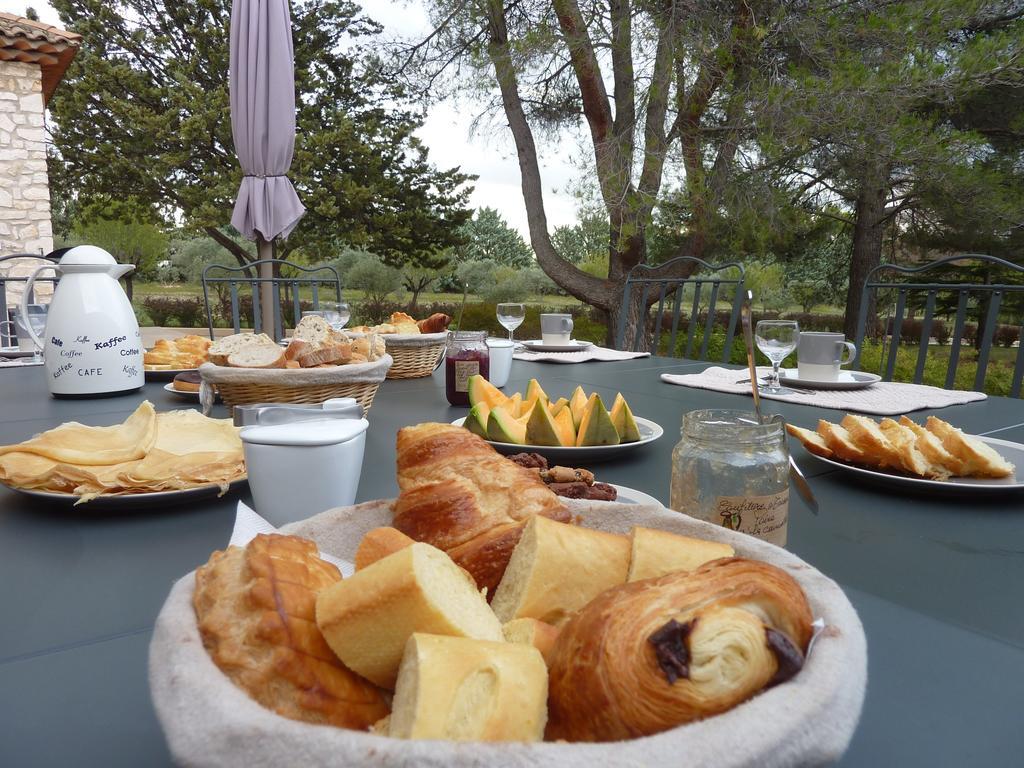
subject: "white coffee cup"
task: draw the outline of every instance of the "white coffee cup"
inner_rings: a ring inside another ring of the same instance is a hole
[[[489,370],[488,381],[494,386],[499,388],[505,386],[509,378],[513,360],[514,342],[508,339],[494,338],[487,338],[486,342],[489,352]]]
[[[279,520],[283,510],[296,519],[304,518],[334,507],[348,506],[354,503],[360,478],[368,423],[366,419],[328,419],[271,425],[256,425],[244,427],[240,433],[244,448],[249,485],[257,513],[272,520]]]
[[[854,358],[857,352],[855,345],[847,341],[842,333],[816,332],[800,332],[797,353],[799,378],[811,381],[838,381],[841,366],[850,363]],[[848,353],[847,357],[843,356],[844,351]]]
[[[572,330],[574,326],[572,316],[568,314],[540,314],[542,341],[544,345],[566,345],[570,343]]]

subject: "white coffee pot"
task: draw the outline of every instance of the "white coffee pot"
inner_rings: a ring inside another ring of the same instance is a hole
[[[28,331],[34,342],[42,348],[49,390],[56,397],[90,397],[131,392],[144,385],[142,338],[132,306],[118,281],[120,277],[134,269],[134,265],[117,263],[109,253],[95,246],[83,245],[67,250],[58,265],[42,265],[28,277],[21,305],[22,317],[28,317],[28,299],[37,276],[45,270],[54,270],[60,277],[49,306],[43,340],[29,324]]]

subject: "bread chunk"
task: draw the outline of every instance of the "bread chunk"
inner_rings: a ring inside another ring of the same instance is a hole
[[[367,532],[361,541],[354,555],[354,562],[356,570],[362,570],[377,561],[414,543],[414,540],[392,527],[378,527]]]
[[[417,542],[382,559],[324,590],[317,599],[316,610],[317,623],[330,647],[347,666],[381,687],[393,689],[406,642],[414,631],[497,641],[503,640],[501,625],[469,577],[443,552],[427,544]]]
[[[900,417],[898,423],[914,432],[917,438],[916,446],[929,461],[936,465],[944,467],[950,475],[957,476],[963,475],[966,471],[966,465],[963,461],[946,450],[940,438],[904,415]]]
[[[556,522],[538,515],[530,520],[513,552],[492,602],[492,608],[502,623],[524,617],[535,618],[557,626],[568,620],[571,615],[604,590],[627,581],[630,553],[630,540],[624,536]]]
[[[629,571],[627,578],[629,582],[662,576],[671,572],[692,570],[714,559],[734,556],[735,552],[731,545],[693,538],[659,530],[645,528],[637,526],[632,529],[630,537],[631,547]]]
[[[547,669],[539,652],[531,646],[415,633],[409,639],[402,659],[388,732],[391,737],[402,738],[497,742],[533,742],[542,740],[547,717]]]
[[[531,618],[520,618],[511,621],[503,625],[502,629],[506,642],[530,645],[537,649],[547,664],[554,649],[559,632],[558,628],[550,624]]]
[[[999,478],[1012,476],[1015,468],[990,446],[971,436],[964,434],[961,430],[934,416],[929,416],[926,422],[926,428],[941,439],[945,448],[952,454],[965,463],[967,476],[978,477]]]
[[[879,427],[899,453],[901,462],[906,472],[919,477],[945,479],[949,477],[949,471],[942,465],[932,463],[917,447],[918,438],[913,431],[890,418],[883,418]]]
[[[892,444],[874,421],[869,418],[848,413],[842,420],[841,424],[848,432],[856,444],[867,456],[872,463],[884,468],[904,470],[899,451]]]
[[[808,452],[827,458],[831,458],[834,455],[823,437],[817,433],[807,429],[801,428],[787,422],[786,429],[788,433],[799,440]]]
[[[858,445],[854,439],[844,427],[823,420],[819,420],[817,429],[818,433],[823,439],[836,458],[847,462],[869,466],[878,466],[877,461]]]

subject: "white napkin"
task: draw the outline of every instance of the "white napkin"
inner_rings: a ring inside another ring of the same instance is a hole
[[[229,542],[229,546],[245,547],[256,535],[276,533],[278,529],[242,502],[238,502],[234,527]],[[349,561],[329,555],[321,551],[319,554],[320,558],[337,566],[344,577],[349,578],[355,571],[355,565]]]
[[[514,352],[513,358],[517,360],[534,362],[538,361],[570,364],[591,361],[619,361],[646,357],[650,357],[650,352],[632,352],[615,350],[594,345],[575,352],[535,352],[527,350]]]
[[[986,399],[986,395],[980,392],[947,390],[932,386],[891,382],[878,382],[864,389],[844,391],[819,390],[806,394],[781,395],[761,394],[763,398],[840,410],[853,411],[880,416],[892,416],[926,408],[939,408]],[[750,378],[747,369],[733,370],[720,367],[711,367],[697,374],[661,374],[661,379],[668,383],[729,393],[751,395],[750,381],[739,384],[735,382]],[[771,370],[766,367],[758,367],[758,378]]]

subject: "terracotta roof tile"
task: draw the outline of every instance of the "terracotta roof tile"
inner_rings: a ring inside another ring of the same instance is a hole
[[[0,11],[0,61],[14,61],[38,64],[42,70],[42,86],[44,102],[48,101],[81,43],[81,35],[52,26]]]

